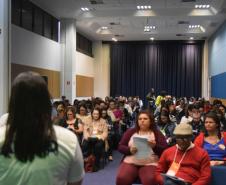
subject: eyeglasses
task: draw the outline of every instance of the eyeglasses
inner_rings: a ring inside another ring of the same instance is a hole
[[[181,137],[182,138],[178,137],[174,138],[177,140],[175,141],[184,142],[190,141],[190,138],[184,137],[183,138]]]
[[[67,116],[72,116],[74,114],[67,114]]]

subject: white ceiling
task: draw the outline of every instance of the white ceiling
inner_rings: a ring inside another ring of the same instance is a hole
[[[76,20],[77,29],[78,29],[80,33],[92,40],[100,40],[109,41],[113,37],[117,38],[119,41],[132,40],[149,40],[151,36],[158,40],[186,40],[193,36],[196,39],[204,39],[210,37],[225,20],[226,18],[226,0],[149,0],[31,0],[37,5],[59,19],[72,18]],[[178,24],[179,21],[185,21],[191,24],[200,24],[203,30],[199,28],[193,29],[188,29],[189,24]],[[204,10],[199,10],[194,8],[196,4],[209,4],[212,8]],[[151,5],[153,9],[144,11],[135,9],[137,5]],[[144,26],[147,24],[156,26],[156,30],[149,32],[150,33],[144,32]],[[88,12],[83,12],[80,7],[87,7],[92,10]],[[103,4],[92,4],[90,1],[103,2]],[[109,30],[101,30],[101,26],[107,26]],[[180,34],[183,36],[176,36],[176,34]],[[182,2],[184,1],[194,1],[192,2]],[[109,23],[114,23],[117,25],[112,25]]]

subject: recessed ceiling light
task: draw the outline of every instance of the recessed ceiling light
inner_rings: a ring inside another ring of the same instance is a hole
[[[151,6],[149,5],[138,5],[137,8],[139,10],[150,10],[151,8]]]
[[[192,29],[196,28],[200,28],[200,25],[189,25],[189,28]]]
[[[149,39],[153,41],[154,39],[154,37],[152,37]]]
[[[198,9],[206,9],[210,8],[210,5],[208,4],[205,4],[201,5],[195,5],[195,8]]]
[[[113,37],[112,40],[116,42],[119,41],[117,39]]]
[[[144,27],[144,32],[148,32],[152,30],[155,30],[156,28],[156,26],[151,26],[147,25],[145,26]]]
[[[84,11],[89,11],[90,9],[86,7],[82,7],[81,10]]]
[[[107,30],[109,28],[105,26],[102,26],[101,29],[103,30]]]
[[[190,37],[190,40],[194,40],[194,37]]]

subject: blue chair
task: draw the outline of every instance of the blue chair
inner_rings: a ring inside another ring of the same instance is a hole
[[[226,166],[212,166],[211,169],[212,170],[212,174],[211,185],[225,185],[226,183]]]

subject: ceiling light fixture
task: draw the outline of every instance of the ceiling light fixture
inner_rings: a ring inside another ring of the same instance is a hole
[[[152,37],[149,39],[153,41],[154,39],[154,37]]]
[[[190,37],[190,40],[194,40],[194,37]]]
[[[192,29],[200,28],[200,25],[189,25],[189,28]]]
[[[149,5],[138,5],[137,8],[139,10],[150,10],[151,8],[151,6]]]
[[[195,8],[198,9],[206,9],[210,8],[210,5],[209,4],[206,4],[202,5],[195,5]]]
[[[145,27],[144,25],[144,32],[148,32],[152,30],[155,30],[156,28],[156,26],[150,26],[146,25]]]
[[[103,30],[107,30],[109,28],[105,26],[102,26],[101,29]]]
[[[113,37],[112,40],[116,42],[119,41],[117,39]]]
[[[89,11],[90,9],[86,7],[82,7],[81,10],[85,12],[85,11]]]

